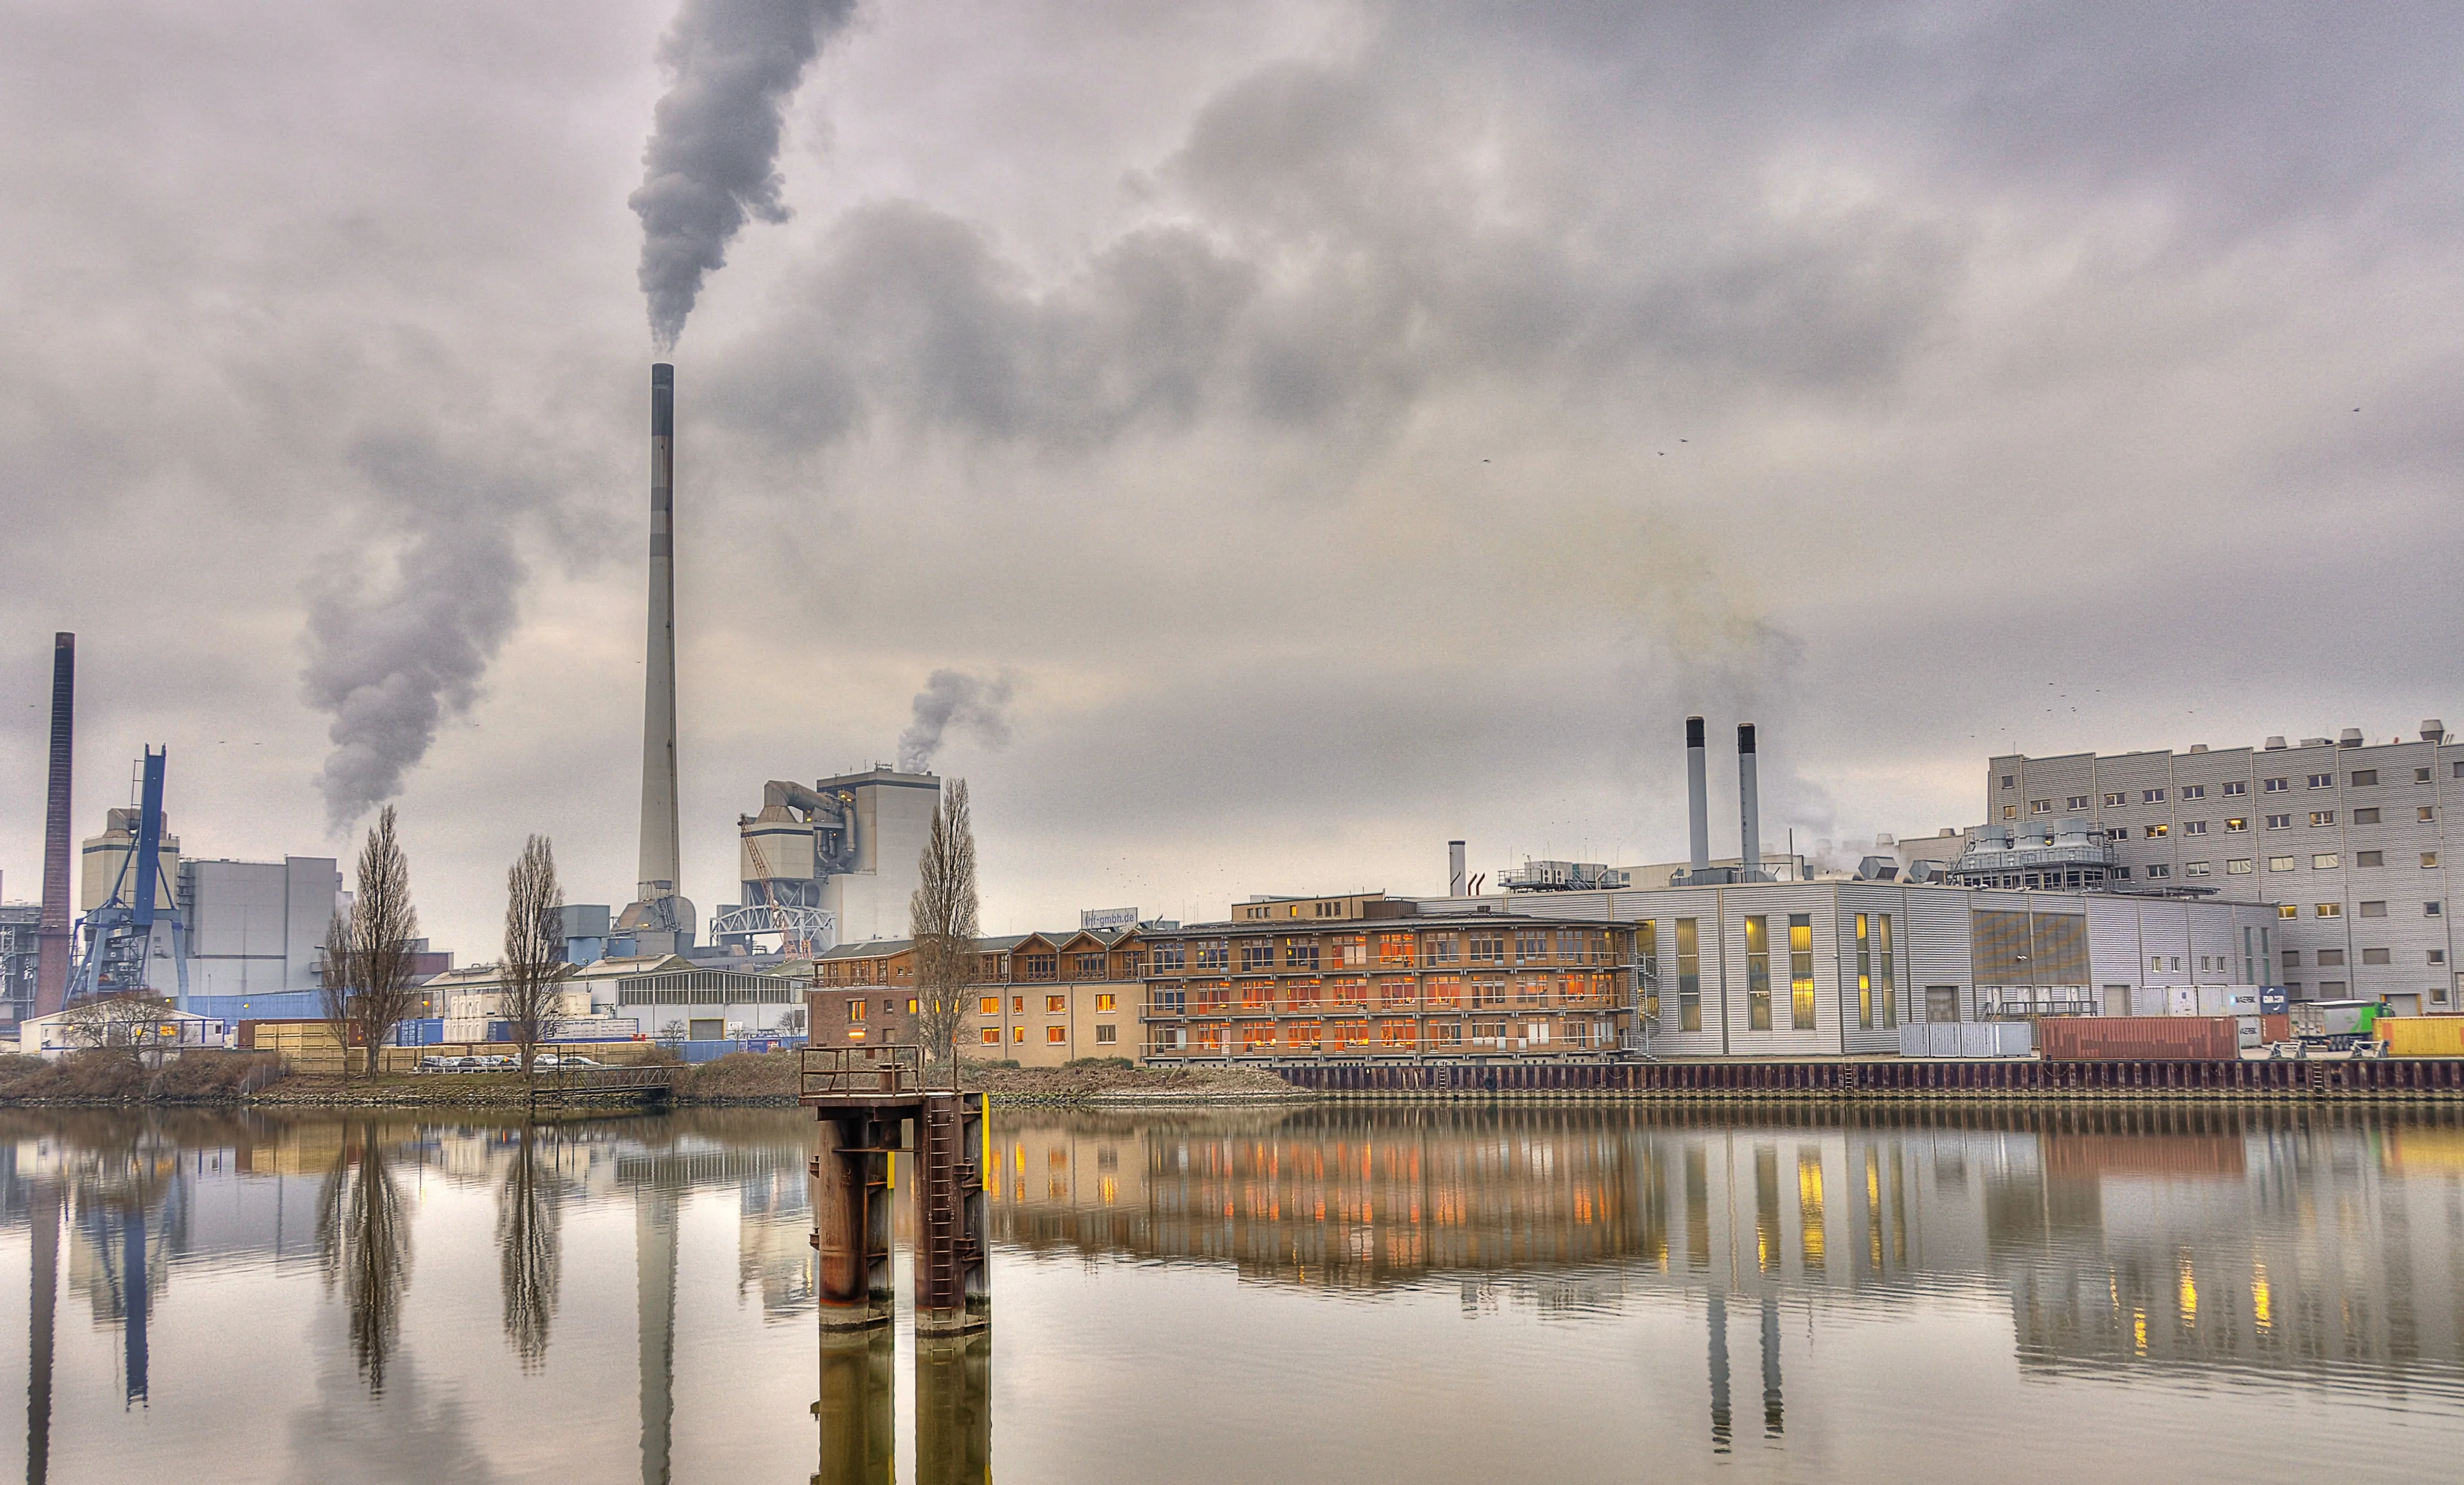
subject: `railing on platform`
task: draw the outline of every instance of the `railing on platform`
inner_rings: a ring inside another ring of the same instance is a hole
[[[873,1046],[804,1048],[801,1053],[800,1091],[803,1098],[894,1097],[919,1095],[928,1087],[922,1045],[887,1043]]]
[[[532,1103],[561,1101],[573,1098],[648,1097],[663,1098],[671,1096],[679,1069],[670,1064],[581,1068],[555,1068],[534,1071],[528,1096]]]

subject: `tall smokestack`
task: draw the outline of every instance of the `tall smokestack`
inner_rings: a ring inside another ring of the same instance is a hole
[[[1759,823],[1755,725],[1749,722],[1739,724],[1737,734],[1741,822],[1741,869],[1747,873],[1759,868]]]
[[[1449,841],[1449,897],[1460,898],[1467,895],[1465,842],[1462,840]]]
[[[1705,720],[1699,716],[1689,716],[1685,720],[1687,783],[1689,794],[1689,838],[1691,870],[1697,873],[1708,871],[1709,862],[1709,839]]]
[[[38,930],[38,970],[33,1013],[39,1017],[64,1008],[70,968],[72,927],[70,913],[70,825],[75,672],[75,633],[55,632],[42,902]]]
[[[662,363],[651,367],[651,465],[648,643],[638,892],[641,901],[649,902],[677,896],[680,877],[677,764],[672,505],[673,366]]]

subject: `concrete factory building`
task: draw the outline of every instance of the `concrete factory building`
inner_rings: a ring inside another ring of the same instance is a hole
[[[908,930],[911,899],[920,883],[919,861],[940,801],[940,778],[880,768],[820,779],[810,787],[783,780],[766,783],[760,813],[738,817],[741,907],[721,913],[713,937],[722,943],[776,932],[790,956],[818,954],[834,946],[903,935]]]
[[[2458,1005],[2446,801],[2451,787],[2464,800],[2464,753],[2435,719],[2422,722],[2416,737],[2372,743],[2355,727],[2336,738],[2267,739],[2261,747],[1992,758],[1985,779],[1988,826],[1977,836],[2055,826],[2109,853],[2111,891],[2183,891],[2231,903],[2268,904],[2277,960],[2262,983],[2282,984],[2294,999],[2386,999],[2405,1010],[2453,1010]]]
[[[321,982],[322,948],[327,929],[342,899],[342,879],[335,858],[292,856],[278,862],[183,861],[179,870],[179,897],[187,926],[191,996],[246,996],[318,989]]]

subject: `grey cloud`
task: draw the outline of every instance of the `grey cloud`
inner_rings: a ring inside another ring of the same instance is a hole
[[[750,217],[776,223],[788,219],[776,163],[781,142],[782,112],[826,37],[846,26],[855,0],[686,0],[660,46],[659,59],[673,80],[655,107],[653,132],[645,152],[645,181],[629,201],[645,232],[639,275],[657,348],[672,348],[708,276],[724,264],[728,245]]]

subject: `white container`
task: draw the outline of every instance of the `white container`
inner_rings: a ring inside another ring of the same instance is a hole
[[[1902,1055],[1907,1057],[1923,1057],[1928,1055],[1929,1050],[1928,1027],[1921,1023],[1908,1023],[1900,1027],[1900,1051]]]
[[[2166,1014],[2175,1016],[2194,1016],[2201,1013],[2198,1007],[2197,991],[2194,986],[2178,986],[2166,987]]]

